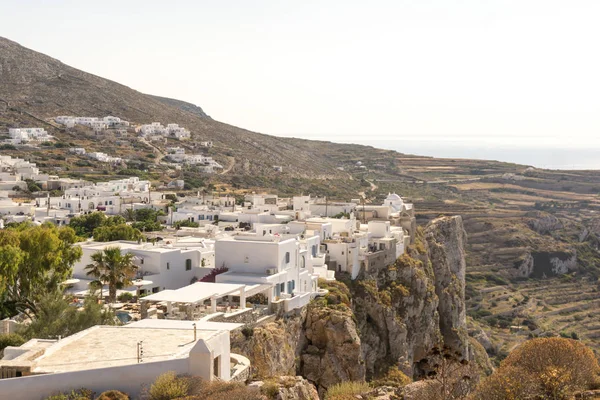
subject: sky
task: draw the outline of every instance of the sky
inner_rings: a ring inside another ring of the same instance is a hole
[[[278,0],[182,1],[124,0],[82,1],[0,0],[0,35],[75,67],[118,82],[143,92],[176,98],[198,104],[215,119],[259,132],[277,135],[360,143],[415,142],[439,145],[450,141],[519,148],[531,146],[578,147],[600,146],[600,23],[600,0],[406,0],[384,1],[321,0],[283,1]]]

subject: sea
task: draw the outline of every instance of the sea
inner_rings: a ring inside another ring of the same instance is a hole
[[[468,141],[459,141],[455,142],[447,141],[442,142],[420,141],[371,140],[360,143],[380,148],[395,150],[402,153],[443,158],[456,158],[493,160],[520,164],[539,168],[559,170],[600,170],[600,146],[596,145],[588,147],[554,146],[541,143],[537,146],[514,147],[506,145],[494,145],[482,143],[475,143]]]

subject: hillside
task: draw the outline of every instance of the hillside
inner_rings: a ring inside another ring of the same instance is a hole
[[[0,38],[0,136],[6,135],[8,128],[42,126],[57,138],[55,146],[39,148],[4,148],[0,154],[24,157],[38,164],[42,170],[62,175],[97,180],[134,174],[154,181],[157,185],[178,178],[184,178],[192,190],[209,189],[242,193],[246,191],[269,191],[284,195],[306,193],[344,200],[363,194],[367,201],[380,202],[390,191],[399,193],[415,202],[419,223],[425,223],[441,215],[462,215],[467,236],[467,312],[471,319],[473,332],[483,332],[491,338],[487,351],[501,357],[517,343],[530,336],[550,334],[576,335],[600,351],[600,315],[595,310],[600,301],[598,282],[600,275],[600,176],[595,171],[546,171],[503,162],[413,156],[366,146],[270,136],[245,130],[211,119],[200,107],[183,101],[144,94],[123,85],[78,70],[40,53],[25,48],[9,40]],[[177,123],[191,131],[192,140],[184,143],[171,138],[165,143],[149,143],[132,136],[123,143],[106,139],[80,127],[66,130],[51,121],[57,115],[98,116],[115,115],[136,124],[155,122]],[[167,146],[181,146],[191,151],[213,157],[225,167],[221,174],[206,175],[189,166],[179,170],[161,161]],[[130,160],[114,168],[68,152],[68,147],[81,147],[123,157]],[[208,140],[215,144],[211,149],[202,148],[198,142]],[[273,165],[284,167],[282,172],[275,171]]]

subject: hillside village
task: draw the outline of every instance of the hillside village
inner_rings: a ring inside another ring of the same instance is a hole
[[[28,384],[32,394],[41,387],[60,390],[68,380],[98,387],[123,386],[120,381],[123,371],[138,371],[143,361],[137,356],[111,361],[100,347],[91,352],[85,343],[102,339],[103,347],[128,346],[127,340],[144,342],[144,359],[152,360],[152,367],[124,386],[134,393],[148,375],[173,370],[197,375],[206,379],[243,380],[249,376],[249,359],[229,352],[229,332],[272,321],[274,317],[299,312],[313,299],[326,294],[327,290],[319,287],[319,282],[335,281],[338,273],[355,280],[362,271],[376,270],[394,262],[414,239],[416,224],[412,205],[396,194],[390,194],[382,205],[365,204],[357,198],[347,202],[331,202],[306,195],[283,198],[269,194],[248,194],[240,204],[234,197],[202,194],[180,196],[175,192],[153,190],[151,183],[137,177],[96,183],[40,174],[35,164],[9,157],[2,157],[0,227],[23,223],[69,226],[73,220],[99,213],[112,217],[148,210],[157,211],[159,229],[148,230],[137,241],[125,240],[96,241],[92,238],[75,244],[82,250],[82,258],[73,264],[72,275],[63,283],[65,294],[82,301],[91,293],[94,280],[86,267],[94,262],[94,255],[116,247],[120,253],[132,255],[135,271],[131,284],[116,291],[116,299],[102,296],[105,307],[115,311],[122,326],[112,327],[95,326],[73,336],[51,340],[32,339],[20,347],[6,347],[0,366],[0,392],[25,395],[19,381],[5,378],[31,376]],[[0,321],[1,334],[12,334],[29,321],[24,314]],[[19,193],[33,182],[48,194],[29,201],[17,200]],[[193,326],[194,338],[187,347],[175,349],[180,337],[188,337]],[[170,344],[160,333],[164,328],[173,333]],[[102,368],[102,380],[87,367]],[[62,192],[58,196],[50,194],[54,189]]]
[[[296,399],[295,389],[319,391],[303,398],[322,398],[339,384],[360,384],[366,395],[352,398],[387,400],[404,397],[404,385],[425,388],[436,381],[436,357],[447,356],[475,383],[494,369],[522,343],[540,342],[550,352],[557,336],[595,353],[600,349],[599,279],[600,275],[600,178],[595,171],[553,171],[497,161],[416,156],[368,146],[263,135],[213,120],[198,105],[146,94],[77,69],[0,37],[0,225],[0,297],[0,346],[0,396],[28,399],[85,387],[97,393],[117,388],[135,397],[165,371],[201,377],[205,382],[252,382],[268,398]],[[483,382],[500,382],[501,394],[511,381],[532,378],[522,369],[509,369],[502,382],[496,372]],[[101,265],[125,265],[122,285],[102,275]],[[571,392],[596,387],[595,377]],[[531,393],[511,394],[513,398],[533,398]],[[385,387],[398,386],[391,395]]]

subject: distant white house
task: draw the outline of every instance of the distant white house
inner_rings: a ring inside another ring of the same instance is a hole
[[[19,144],[33,142],[46,142],[52,140],[53,138],[45,129],[41,128],[10,128],[9,133],[10,139],[5,140],[8,143],[15,144]]]
[[[70,147],[69,152],[74,153],[80,155],[85,155],[86,153],[86,152],[85,148],[71,148]]]

